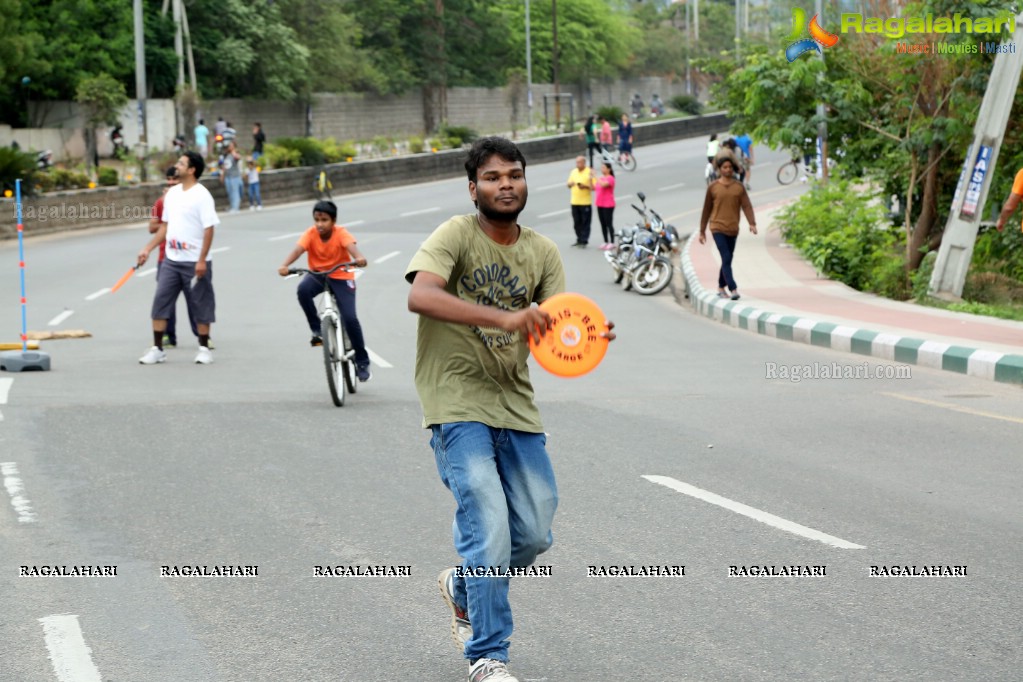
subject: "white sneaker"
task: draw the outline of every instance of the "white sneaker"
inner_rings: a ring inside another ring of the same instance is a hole
[[[208,347],[200,346],[197,354],[195,357],[194,362],[198,364],[209,364],[213,363],[213,356]]]
[[[508,671],[505,663],[494,659],[482,658],[472,665],[468,677],[468,682],[519,682],[518,678],[511,675]]]
[[[256,209],[257,211],[261,211],[262,209],[262,205],[257,205]]]
[[[161,363],[165,362],[167,356],[165,351],[153,345],[139,360],[139,364],[149,365]]]

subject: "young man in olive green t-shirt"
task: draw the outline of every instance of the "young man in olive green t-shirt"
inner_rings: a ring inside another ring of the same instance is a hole
[[[550,239],[516,222],[527,200],[524,157],[515,145],[502,137],[477,139],[466,162],[470,196],[479,212],[447,220],[425,241],[408,266],[405,277],[412,285],[408,299],[409,310],[419,314],[415,379],[440,476],[455,498],[454,542],[463,564],[439,574],[441,594],[452,612],[451,635],[470,663],[469,682],[517,682],[506,667],[512,625],[508,569],[527,567],[552,544],[551,526],[558,499],[554,475],[545,447],[546,439],[529,378],[527,334],[539,340],[551,327],[551,317],[533,305],[565,290],[565,277],[559,250]]]

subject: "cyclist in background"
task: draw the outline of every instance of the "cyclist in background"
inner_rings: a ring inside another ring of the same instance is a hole
[[[740,175],[740,179],[743,183],[746,189],[749,190],[754,159],[753,154],[753,145],[752,140],[749,135],[745,133],[735,138],[735,141],[742,153],[742,162],[744,166],[743,172]]]
[[[314,225],[305,231],[299,239],[295,248],[286,258],[278,271],[281,276],[287,276],[289,266],[306,252],[309,270],[326,271],[340,264],[353,261],[360,267],[366,267],[368,261],[357,247],[355,238],[342,226],[336,225],[337,207],[332,201],[318,201],[313,208]],[[329,283],[336,300],[343,324],[354,350],[357,375],[361,383],[371,379],[369,356],[365,346],[361,325],[356,314],[356,288],[354,274],[341,269],[329,275]],[[300,283],[297,292],[299,303],[306,316],[312,335],[311,346],[322,346],[322,333],[314,299],[324,288],[324,276],[308,273]]]

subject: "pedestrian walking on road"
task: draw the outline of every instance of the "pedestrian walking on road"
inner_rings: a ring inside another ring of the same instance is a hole
[[[591,228],[594,179],[591,168],[587,167],[585,157],[579,155],[576,159],[576,166],[571,172],[566,185],[570,190],[570,202],[576,241],[572,246],[583,248],[587,246]]]
[[[229,213],[237,213],[240,209],[242,194],[242,174],[241,165],[242,159],[240,154],[237,150],[235,141],[231,140],[227,145],[221,161],[221,180],[229,200]]]
[[[208,140],[210,132],[204,123],[204,119],[199,119],[198,125],[196,125],[193,131],[197,150],[204,160],[209,157],[209,149]]]
[[[219,222],[213,198],[205,186],[198,182],[205,167],[204,159],[196,152],[187,150],[178,160],[176,168],[180,183],[165,194],[161,226],[137,257],[137,267],[144,265],[153,249],[166,240],[166,258],[161,270],[151,312],[154,344],[138,361],[142,364],[156,364],[165,362],[166,356],[163,346],[163,339],[171,309],[180,294],[184,294],[190,317],[195,318],[199,341],[199,350],[193,362],[207,365],[214,361],[209,345],[210,326],[215,320],[215,299],[212,281],[212,264],[209,255],[213,240],[215,227]]]
[[[255,156],[249,158],[248,163],[247,178],[247,187],[249,203],[249,211],[254,210],[261,211],[263,206],[261,198],[260,177],[260,171]]]
[[[418,315],[415,381],[441,480],[455,496],[454,543],[462,563],[439,574],[440,592],[452,615],[451,635],[470,665],[468,682],[518,682],[507,670],[512,621],[509,569],[524,569],[553,544],[551,527],[558,499],[553,469],[545,446],[546,438],[529,376],[527,336],[540,340],[554,325],[549,314],[533,305],[565,290],[565,275],[558,248],[552,240],[516,222],[527,201],[526,161],[517,145],[501,137],[485,137],[473,142],[466,163],[469,195],[478,213],[454,217],[439,226],[414,255],[404,276],[411,284],[407,308]],[[612,324],[601,335],[613,340]]]
[[[707,187],[701,219],[699,239],[700,244],[706,243],[706,232],[709,227],[721,258],[721,264],[718,280],[718,297],[738,300],[740,296],[732,271],[732,262],[740,229],[740,211],[745,214],[752,234],[757,235],[757,230],[753,209],[745,187],[735,177],[736,172],[735,161],[729,156],[719,156],[716,160],[720,177]]]
[[[588,117],[580,134],[585,140],[589,157],[589,163],[592,168],[594,157],[594,151],[599,157],[600,153],[600,146],[597,139],[598,133],[595,127],[595,117],[591,115]]]

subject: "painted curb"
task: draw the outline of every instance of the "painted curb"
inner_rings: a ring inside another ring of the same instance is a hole
[[[934,368],[1005,383],[1023,385],[1023,356],[961,346],[840,325],[814,319],[775,313],[737,301],[718,298],[716,293],[705,289],[697,279],[690,257],[689,251],[694,240],[689,239],[683,249],[680,258],[687,298],[697,313],[737,328],[772,337],[902,363]]]

